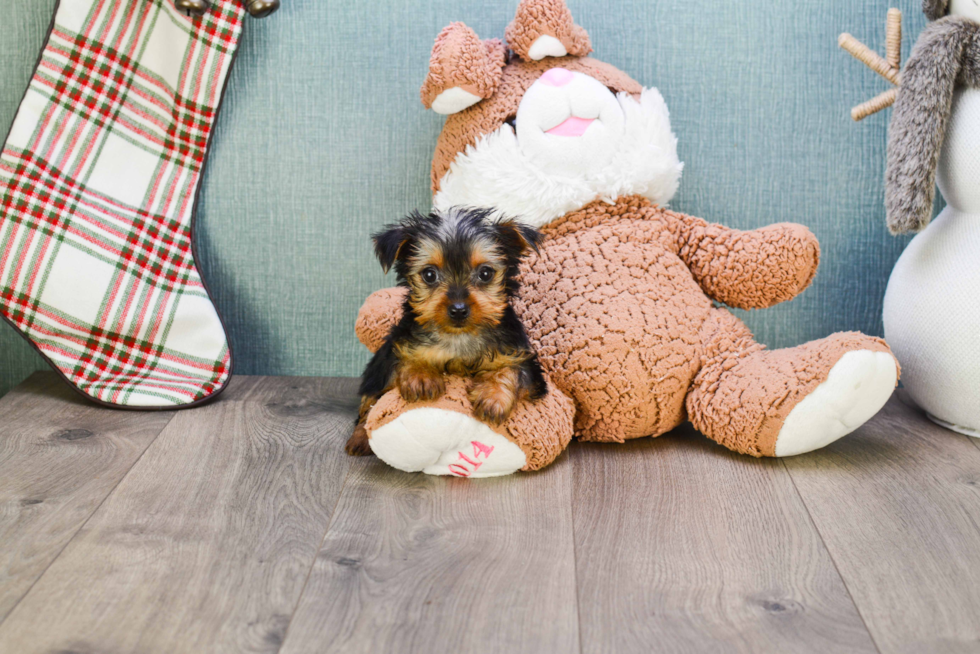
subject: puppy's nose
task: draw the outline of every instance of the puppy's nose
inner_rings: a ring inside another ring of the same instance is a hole
[[[572,72],[566,69],[559,67],[548,69],[539,79],[546,84],[557,87],[563,86],[569,83],[573,80],[574,76]]]
[[[469,315],[470,311],[468,306],[464,303],[455,303],[449,306],[448,312],[451,319],[455,321],[464,321]]]

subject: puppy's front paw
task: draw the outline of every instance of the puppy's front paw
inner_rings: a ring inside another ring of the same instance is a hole
[[[400,374],[398,380],[399,393],[406,402],[432,401],[437,399],[445,393],[445,383],[441,374],[434,372],[415,369],[417,370],[407,370]]]
[[[499,425],[506,422],[514,408],[516,400],[513,390],[506,385],[493,382],[484,382],[476,385],[470,393],[470,399],[473,406],[474,414],[477,419],[495,425]]]

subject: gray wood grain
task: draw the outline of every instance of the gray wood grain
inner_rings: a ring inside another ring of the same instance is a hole
[[[225,401],[179,413],[0,627],[0,652],[277,652],[324,533],[350,464],[342,449],[356,410],[353,380],[272,380],[250,390],[247,401]]]
[[[50,373],[36,375],[0,401],[0,616],[0,652],[284,652],[731,652],[979,652],[980,636],[980,443],[936,426],[896,398],[868,425],[823,451],[782,461],[760,461],[732,454],[688,430],[620,446],[576,444],[546,471],[492,480],[469,481],[402,474],[373,459],[350,459],[342,453],[356,407],[356,380],[239,377],[216,404],[172,415],[110,411],[87,404]]]
[[[658,439],[644,439],[619,446],[579,444],[571,450],[575,471],[573,510],[575,529],[582,652],[874,652],[873,644],[780,460],[758,460],[733,454],[685,428]]]
[[[480,652],[533,653],[578,651],[574,561],[570,505],[571,464],[566,454],[543,472],[472,481],[404,474],[389,468],[375,458],[356,461],[282,650],[283,654],[307,652],[391,652]]]
[[[970,439],[973,444],[978,448],[980,448],[980,438],[976,437],[971,437]]]
[[[108,410],[86,402],[51,371],[35,374],[0,401],[0,624],[9,613],[172,418],[172,413],[139,414]]]
[[[969,438],[936,426],[896,396],[876,418],[850,436],[817,453],[785,462],[879,649],[883,652],[980,652],[980,453]]]

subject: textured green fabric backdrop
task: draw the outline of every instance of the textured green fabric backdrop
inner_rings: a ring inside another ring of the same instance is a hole
[[[411,209],[428,207],[429,158],[443,119],[421,107],[418,96],[433,39],[447,22],[463,20],[482,37],[502,37],[518,0],[472,0],[284,0],[281,12],[263,21],[250,20],[219,123],[197,224],[201,265],[230,332],[238,374],[356,375],[368,356],[352,334],[357,308],[370,291],[389,284],[372,258],[368,237],[374,229]],[[685,171],[673,208],[742,229],[788,219],[810,226],[822,243],[823,261],[814,285],[794,302],[744,316],[761,341],[773,347],[791,345],[842,329],[881,334],[881,302],[889,271],[908,240],[890,237],[884,227],[883,174],[888,111],[855,126],[848,116],[849,107],[887,88],[887,84],[836,47],[837,35],[846,30],[883,52],[885,12],[893,4],[906,12],[905,53],[924,24],[917,0],[798,0],[792,3],[668,0],[568,0],[576,20],[590,32],[596,56],[619,67],[644,84],[659,87],[671,109]],[[0,136],[10,125],[41,45],[55,0],[0,0]],[[44,364],[9,326],[0,324],[0,395]]]

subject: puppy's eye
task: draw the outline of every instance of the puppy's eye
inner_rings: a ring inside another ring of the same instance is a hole
[[[493,280],[495,275],[495,271],[492,267],[488,266],[482,266],[478,271],[478,277],[480,281],[484,283],[488,283]]]
[[[422,280],[427,284],[431,285],[435,284],[438,280],[438,273],[436,269],[432,267],[428,267],[423,269],[421,273]]]

